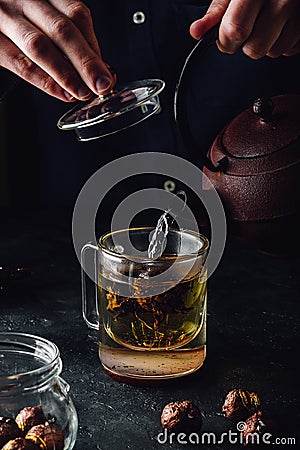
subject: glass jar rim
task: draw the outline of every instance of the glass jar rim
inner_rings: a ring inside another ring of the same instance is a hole
[[[138,227],[128,228],[112,231],[104,234],[99,238],[98,243],[98,248],[105,253],[111,256],[127,259],[146,262],[154,262],[155,260],[137,255],[132,256],[128,254],[123,253],[121,254],[105,247],[105,241],[109,238],[115,235],[127,232],[134,231],[151,231],[155,229],[154,225],[153,227]],[[170,261],[174,260],[185,261],[193,258],[198,257],[206,253],[209,248],[209,241],[207,237],[200,233],[191,230],[183,229],[178,229],[170,228],[169,232],[183,233],[187,235],[192,236],[196,238],[202,242],[202,246],[197,252],[193,253],[178,255],[167,255],[159,257],[156,261],[163,261],[165,260]]]
[[[29,360],[34,358],[40,363],[40,367],[27,370],[22,370],[12,373],[0,374],[0,395],[9,395],[14,391],[35,389],[49,383],[52,378],[58,376],[62,368],[62,364],[58,347],[52,342],[40,336],[18,332],[0,332],[0,356],[5,357],[5,346],[7,346],[7,350],[15,346],[14,353],[19,353]]]

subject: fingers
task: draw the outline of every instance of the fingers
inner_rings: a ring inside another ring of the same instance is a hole
[[[289,54],[296,49],[297,44],[299,40],[299,34],[297,31],[299,27],[299,23],[288,22],[283,29],[280,35],[277,40],[270,49],[266,55],[275,58],[280,56]],[[299,52],[293,53],[295,54]]]
[[[281,55],[292,55],[299,52],[300,29],[299,25],[300,21],[300,0],[214,0],[203,18],[193,23],[190,28],[191,35],[198,40],[214,25],[220,21],[219,36],[217,46],[222,52],[231,54],[237,52],[240,48],[247,55],[253,59],[259,59],[266,55],[273,57],[277,57]]]
[[[283,56],[293,56],[300,53],[300,38],[297,43],[289,50],[287,52],[283,53]]]
[[[4,3],[0,2],[0,29],[1,57],[0,64],[50,94],[66,101],[71,101],[75,99],[86,100],[94,93],[103,95],[110,91],[116,80],[111,74],[107,66],[102,60],[101,53],[94,30],[90,11],[82,2],[75,0],[22,0],[16,1],[8,0]]]
[[[73,101],[76,99],[68,92],[63,90],[63,88],[57,83],[45,72],[31,60],[22,53],[19,48],[15,46],[12,42],[0,33],[0,54],[1,66],[9,70],[35,86],[49,94],[63,101]]]
[[[205,33],[215,25],[220,22],[231,0],[213,0],[208,9],[204,17],[196,21],[191,25],[190,29],[190,33],[193,38],[198,40],[202,38]]]
[[[92,18],[90,11],[82,2],[76,1],[70,1],[66,4],[60,0],[49,0],[49,3],[53,5],[56,9],[58,11],[67,16],[77,27],[85,38],[87,42],[94,51],[101,57],[101,53],[96,35],[95,35],[93,23]]]
[[[26,20],[21,17],[16,21],[7,20],[5,26],[1,29],[15,44],[23,54],[23,60],[26,61],[25,57],[49,75],[64,89],[77,98],[82,100],[88,97],[92,92],[81,79],[79,75],[68,60],[63,55],[41,31]],[[24,63],[24,72],[26,76],[27,71]]]
[[[230,54],[234,53],[240,49],[244,42],[248,39],[252,32],[257,17],[262,7],[263,0],[232,0],[229,4],[222,18],[219,31],[218,48],[222,51]]]
[[[53,44],[51,50],[51,66],[56,65],[52,68],[56,73],[61,66],[61,59],[58,58],[56,47],[60,49],[62,54],[66,56],[71,64],[76,70],[88,88],[95,93],[102,94],[110,90],[113,83],[112,77],[106,65],[102,60],[99,48],[94,33],[90,31],[88,36],[96,50],[91,47],[85,37],[74,23],[73,19],[85,29],[92,25],[89,10],[81,3],[72,1],[67,3],[68,7],[66,10],[70,17],[53,8],[48,2],[38,1],[40,8],[33,8],[25,2],[23,12],[26,17],[33,25],[38,26],[41,31],[48,37]],[[82,87],[69,91],[74,95],[80,98],[85,98],[88,91],[82,82]],[[39,57],[42,68],[47,68],[45,65],[46,61],[41,53]],[[72,82],[75,76],[72,73]],[[67,64],[62,64],[65,69]],[[51,73],[55,78],[55,73]],[[59,5],[65,5],[64,2]],[[38,64],[40,61],[34,61]]]
[[[251,34],[243,45],[243,49],[244,53],[254,59],[258,59],[264,57],[270,50],[282,34],[287,18],[287,17],[281,7],[281,2],[277,0],[275,1],[269,1],[265,3],[257,18]]]

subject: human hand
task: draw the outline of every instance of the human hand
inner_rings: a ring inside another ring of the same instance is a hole
[[[220,23],[219,35],[217,43],[219,50],[225,53],[232,54],[236,52],[240,49],[252,59],[259,59],[266,55],[273,58],[281,56],[291,56],[300,52],[300,0],[213,0],[204,17],[191,24],[190,31],[191,35],[196,39],[200,39],[208,30],[218,23]]]
[[[102,60],[101,53],[94,30],[90,10],[79,0],[0,0],[0,65],[49,94],[64,101],[86,100],[93,94],[107,94],[115,83],[115,77],[111,75],[107,65]]]

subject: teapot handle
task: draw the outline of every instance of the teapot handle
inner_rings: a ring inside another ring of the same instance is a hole
[[[185,61],[176,85],[174,99],[174,111],[175,121],[183,141],[187,148],[195,149],[198,145],[193,137],[190,129],[186,107],[185,95],[189,81],[189,75],[193,69],[193,58],[204,52],[214,43],[217,38],[219,29],[219,24],[217,24],[208,31],[195,45],[187,57]],[[220,162],[216,167],[207,156],[203,155],[201,157],[201,162],[209,171],[216,172],[222,170]]]

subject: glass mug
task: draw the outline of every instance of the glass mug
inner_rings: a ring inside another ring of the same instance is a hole
[[[205,360],[206,340],[207,273],[205,264],[209,245],[208,238],[192,231],[171,229],[168,233],[164,250],[161,256],[156,259],[149,258],[147,252],[154,228],[143,227],[120,230],[105,234],[99,239],[98,246],[87,244],[82,248],[81,255],[83,299],[82,306],[84,319],[88,326],[99,331],[99,358],[105,370],[111,375],[123,381],[144,380],[159,380],[179,377],[192,373],[200,368]],[[84,270],[87,264],[87,250],[93,250],[93,262],[97,271],[96,300],[87,295],[86,275]]]

